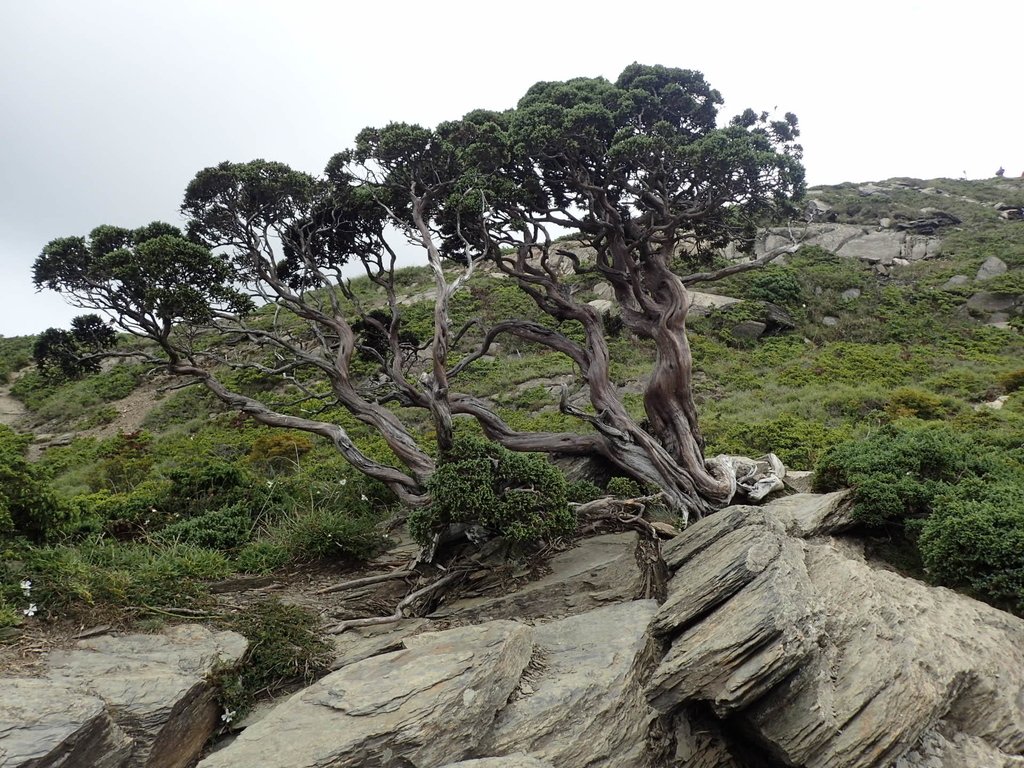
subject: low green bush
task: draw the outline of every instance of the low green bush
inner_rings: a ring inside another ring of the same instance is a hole
[[[434,535],[453,523],[479,525],[520,545],[569,533],[575,528],[575,518],[568,505],[568,487],[564,476],[541,455],[514,453],[488,441],[460,436],[451,451],[442,458],[428,483],[432,501],[429,506],[412,512],[408,518],[410,532],[417,541],[426,546]]]
[[[235,668],[222,670],[214,675],[214,681],[220,690],[221,704],[225,713],[231,713],[231,719],[239,720],[249,711],[258,697],[274,693],[289,684],[309,685],[326,670],[333,659],[333,648],[320,632],[319,617],[314,611],[275,600],[268,600],[248,606],[246,610],[223,622],[224,627],[238,632],[247,638],[249,645],[245,658]]]
[[[340,558],[361,561],[370,559],[384,550],[386,543],[376,527],[376,521],[373,517],[356,515],[344,509],[316,508],[299,514],[283,528],[283,540],[292,560],[302,562],[330,558]]]
[[[970,477],[948,487],[933,500],[931,513],[921,527],[919,546],[924,563],[930,575],[945,584],[966,589],[979,596],[1009,610],[1024,612],[1024,472],[1003,471],[984,478]]]

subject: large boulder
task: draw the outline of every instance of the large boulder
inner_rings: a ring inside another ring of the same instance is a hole
[[[355,662],[329,675],[277,706],[270,714],[246,730],[233,743],[200,762],[201,768],[326,768],[402,766],[437,766],[473,756],[499,709],[504,706],[532,657],[533,629],[514,622],[499,621],[418,635],[405,640],[406,649]]]
[[[233,665],[241,659],[247,648],[247,640],[236,632],[217,632],[198,625],[179,625],[153,635],[100,636],[80,641],[74,649],[51,652],[46,659],[46,675],[51,684],[80,691],[103,702],[112,719],[134,742],[129,765],[180,768],[192,764],[219,722],[216,692],[209,678],[214,669]]]
[[[89,695],[76,687],[71,687],[43,679],[25,678],[8,678],[0,682],[0,766],[10,768],[121,768],[127,764],[132,752],[133,741],[112,720],[102,699]]]
[[[548,563],[549,574],[537,580],[526,583],[517,590],[508,592],[507,585],[499,585],[493,594],[459,600],[434,612],[430,618],[456,619],[461,622],[507,619],[535,619],[571,615],[585,612],[604,605],[631,600],[641,595],[645,587],[645,578],[637,564],[636,553],[639,541],[637,533],[627,532],[602,535],[582,540],[576,547],[556,555]]]
[[[532,673],[529,669],[516,694],[496,719],[491,733],[481,746],[485,754],[527,753],[561,768],[591,768],[647,765],[647,732],[655,715],[643,696],[643,683],[654,664],[654,648],[646,631],[648,622],[658,608],[654,599],[616,604],[534,627],[535,652],[540,664]]]
[[[669,586],[669,597],[652,622],[652,629],[672,643],[650,682],[647,695],[655,708],[669,716],[693,707],[728,719],[731,734],[743,734],[780,765],[814,768],[872,768],[903,760],[902,766],[1011,765],[1024,747],[1024,621],[950,591],[931,587],[868,563],[857,543],[833,536],[850,523],[842,497],[793,496],[762,507],[732,507],[692,525],[667,548],[666,559],[676,574]],[[985,753],[982,763],[968,756]]]

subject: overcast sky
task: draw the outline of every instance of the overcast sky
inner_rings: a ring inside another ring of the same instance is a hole
[[[591,75],[613,79],[632,61],[701,70],[726,99],[726,116],[750,107],[798,114],[810,184],[879,180],[891,177],[990,177],[1001,164],[1014,177],[1024,171],[1024,99],[1021,95],[1024,2],[936,3],[864,0],[852,3],[735,1],[722,3],[519,0],[512,2],[329,2],[325,0],[0,0],[0,335],[33,333],[81,314],[54,295],[33,292],[30,265],[45,243],[58,236],[85,234],[101,222],[133,227],[158,219],[180,223],[178,208],[184,188],[197,170],[224,160],[273,159],[315,173],[363,127],[401,121],[430,125],[477,108],[508,109],[533,82]]]

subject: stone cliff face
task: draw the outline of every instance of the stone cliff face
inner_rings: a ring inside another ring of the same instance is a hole
[[[750,768],[784,766],[815,768],[974,768],[1024,766],[1024,621],[945,589],[934,588],[872,565],[842,532],[848,526],[843,493],[825,495],[797,494],[760,507],[734,506],[698,522],[663,547],[664,565],[672,575],[664,601],[635,599],[645,584],[633,555],[641,541],[632,533],[590,538],[552,562],[552,574],[510,596],[457,601],[428,620],[348,632],[339,639],[337,671],[290,697],[200,762],[200,767],[537,768]],[[75,707],[40,707],[34,714],[31,750],[9,709],[0,713],[0,766],[186,765],[143,738],[137,724],[151,711],[181,711],[183,706],[147,707],[134,695],[131,718],[113,703],[125,674],[110,676],[110,663],[94,661],[47,684],[87,690],[111,712],[81,697]],[[61,655],[53,663],[67,671],[72,659]],[[104,679],[88,681],[88,670],[100,670]],[[18,691],[44,683],[20,680]]]

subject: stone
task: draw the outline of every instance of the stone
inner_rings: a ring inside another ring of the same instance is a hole
[[[441,768],[555,768],[551,763],[524,754],[516,754],[499,757],[491,757],[468,760],[448,764]]]
[[[871,264],[879,263],[890,264],[893,259],[903,254],[903,243],[905,238],[904,234],[888,231],[864,232],[861,236],[849,240],[834,252],[838,255],[850,258],[855,258]]]
[[[845,301],[851,301],[861,297],[861,290],[858,288],[850,288],[845,290],[840,294],[841,298]]]
[[[812,489],[814,474],[813,470],[798,470],[788,469],[783,481],[786,487],[798,493],[809,493]]]
[[[182,768],[192,764],[219,722],[216,692],[208,679],[214,669],[237,664],[247,649],[247,640],[237,632],[217,632],[198,625],[182,624],[152,635],[99,636],[80,641],[74,649],[51,652],[46,658],[47,678],[55,684],[78,688],[103,701],[117,725],[135,741],[129,766],[152,766],[158,755],[160,768]]]
[[[835,327],[840,323],[839,318],[832,316],[824,316],[821,320],[821,324],[828,327]]]
[[[942,285],[942,290],[947,290],[967,284],[970,282],[970,278],[966,275],[959,274],[953,276]]]
[[[531,658],[534,632],[531,628],[514,622],[500,621],[421,634],[406,640],[406,649],[356,662],[330,674],[280,704],[270,715],[244,731],[233,743],[198,763],[201,768],[308,768],[355,768],[363,766],[436,766],[471,758],[497,713],[506,704]]]
[[[1010,294],[986,292],[978,292],[971,296],[966,303],[966,308],[970,311],[983,313],[1006,312],[1012,309],[1021,301],[1021,297]]]
[[[690,291],[689,295],[691,303],[688,312],[697,315],[706,315],[713,309],[727,307],[738,303],[742,300],[736,298],[714,294]]]
[[[729,732],[742,733],[778,764],[813,768],[846,768],[1015,765],[1024,742],[1024,621],[959,594],[929,586],[866,562],[861,545],[832,535],[849,523],[846,494],[797,494],[760,507],[730,507],[692,525],[664,548],[676,569],[667,600],[651,624],[673,643],[647,685],[648,700],[660,711],[677,719],[677,745],[685,734],[678,723],[679,712],[710,712],[730,719]],[[715,585],[732,579],[732,586],[700,586],[704,571]],[[759,543],[768,556],[756,558]]]
[[[755,340],[759,339],[765,332],[768,324],[753,320],[745,320],[733,326],[731,330],[731,335],[738,339]]]
[[[804,563],[805,543],[795,539],[784,539],[773,557],[771,547],[757,553],[741,550],[734,560],[754,560],[755,566],[768,559],[767,567],[728,599],[676,637],[651,678],[648,688],[648,699],[659,712],[670,713],[681,704],[698,701],[708,704],[718,717],[726,717],[749,707],[781,683],[811,657],[821,635],[822,618],[810,598],[810,578]],[[713,606],[698,606],[687,600],[684,605],[692,614],[673,618],[668,601],[654,620],[655,626],[668,626],[678,620],[700,615]],[[715,589],[706,593],[710,602],[723,596]],[[732,552],[718,552],[718,562],[724,561]],[[736,542],[739,547],[750,546],[749,539]]]
[[[596,284],[592,289],[594,296],[598,299],[602,299],[613,300],[615,296],[613,286],[609,283],[602,281]]]
[[[112,720],[102,699],[88,694],[79,688],[36,678],[10,678],[0,681],[0,765],[7,768],[120,768],[127,765],[131,755],[133,742]]]
[[[430,626],[430,622],[424,619],[407,619],[387,625],[354,628],[332,638],[335,651],[335,660],[331,666],[332,671],[348,665],[374,656],[399,650],[404,647],[404,640],[411,635],[424,631]]]
[[[601,316],[614,316],[619,314],[619,306],[614,302],[607,299],[595,299],[588,302],[588,305],[595,309]]]
[[[989,256],[982,264],[979,268],[975,277],[975,281],[985,281],[1006,273],[1008,268],[1005,262],[996,256]]]
[[[481,747],[486,754],[521,752],[546,760],[560,768],[590,768],[646,765],[647,732],[655,715],[645,701],[642,682],[653,666],[653,647],[645,629],[658,607],[653,599],[618,604],[534,626],[534,650],[542,665],[533,676],[527,671],[528,690],[524,684],[497,717],[492,732]]]
[[[641,595],[644,590],[644,578],[636,562],[636,552],[639,540],[637,533],[625,532],[592,537],[583,540],[574,548],[558,554],[547,563],[551,573],[539,579],[525,584],[515,591],[459,600],[431,614],[429,618],[452,618],[461,621],[478,621],[501,618],[534,619],[578,614],[612,603],[631,600]]]

